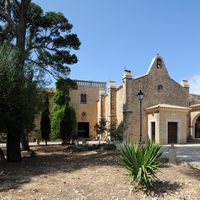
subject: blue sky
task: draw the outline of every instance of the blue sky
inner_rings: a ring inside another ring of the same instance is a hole
[[[76,65],[71,66],[71,73],[70,77],[74,79],[102,81],[116,80],[116,84],[120,86],[124,67],[131,70],[134,77],[145,74],[153,57],[158,53],[163,57],[166,66],[172,78],[178,82],[185,79],[190,81],[190,88],[192,93],[200,93],[200,0],[104,0],[33,0],[38,4],[46,11],[58,11],[63,13],[74,26],[73,32],[77,34],[82,44],[80,49],[77,53],[79,61]]]

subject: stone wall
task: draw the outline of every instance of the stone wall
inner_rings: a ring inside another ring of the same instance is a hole
[[[125,111],[126,113],[127,133],[132,141],[139,141],[140,123],[140,106],[139,101],[137,97],[139,90],[142,90],[144,94],[144,99],[142,103],[143,109],[142,115],[143,115],[142,125],[143,127],[143,140],[146,140],[148,137],[148,123],[147,125],[148,120],[147,116],[144,112],[144,109],[158,104],[168,104],[181,106],[188,107],[189,105],[189,87],[183,87],[170,78],[164,63],[161,57],[157,55],[153,60],[147,74],[138,78],[129,78],[125,79],[126,95]],[[161,61],[161,65],[157,68],[157,61],[159,58]]]
[[[190,94],[189,97],[189,101],[190,105],[200,104],[200,95],[192,94]]]
[[[108,125],[111,129],[111,127],[114,128],[116,127],[116,88],[115,81],[109,81],[108,90]]]

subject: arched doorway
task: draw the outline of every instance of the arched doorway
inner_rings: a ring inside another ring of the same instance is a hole
[[[199,116],[196,121],[195,126],[195,138],[200,138],[200,116]]]
[[[199,137],[200,139],[200,134],[198,128],[199,128],[200,114],[200,109],[198,105],[198,109],[194,109],[194,107],[190,114],[190,121],[191,119],[190,124],[190,135],[192,139],[198,138]]]

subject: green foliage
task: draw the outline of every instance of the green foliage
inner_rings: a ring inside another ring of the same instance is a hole
[[[77,129],[76,115],[74,109],[70,106],[65,105],[63,106],[54,105],[51,117],[52,139],[56,139],[60,138],[64,141],[63,142],[67,141],[68,143],[70,140],[74,140],[76,136],[76,127]]]
[[[94,128],[97,134],[97,137],[99,137],[108,130],[106,126],[107,124],[107,122],[105,118],[103,117],[98,121],[100,122],[95,124]]]
[[[20,161],[20,135],[24,132],[32,129],[33,111],[34,113],[34,103],[36,84],[33,80],[38,80],[42,79],[42,83],[46,83],[47,75],[55,77],[62,76],[66,78],[69,76],[70,70],[69,64],[70,65],[78,62],[76,55],[72,52],[79,49],[80,42],[76,34],[71,33],[72,26],[68,21],[63,14],[56,12],[50,12],[44,13],[41,7],[31,2],[31,0],[25,0],[21,1],[17,0],[11,0],[7,1],[0,1],[0,44],[8,43],[17,49],[18,55],[14,57],[12,55],[13,62],[6,70],[10,76],[1,71],[2,94],[0,113],[4,116],[0,119],[1,129],[6,129],[9,123],[10,133],[7,142],[7,152],[11,155],[17,151],[18,155],[11,160]],[[8,84],[8,90],[5,86],[5,92],[3,91],[4,83]],[[7,59],[6,53],[3,57]],[[8,100],[6,104],[5,99]]]
[[[5,132],[7,132],[7,129],[13,126],[22,132],[27,132],[33,129],[34,125],[33,124],[34,119],[34,115],[36,111],[37,93],[37,89],[36,84],[32,79],[31,75],[30,77],[31,72],[26,67],[23,78],[19,80],[19,71],[16,66],[17,60],[17,51],[13,47],[2,45],[0,48],[0,61],[1,59],[0,66],[0,116],[1,114],[0,123],[0,129]]]
[[[123,121],[121,122],[120,123],[117,127],[116,130],[116,134],[115,139],[121,141],[123,140],[123,135],[125,130],[124,123]]]
[[[23,147],[25,146],[27,133],[33,129],[34,125],[34,118],[36,110],[37,94],[37,83],[33,81],[32,70],[31,66],[25,64],[23,70],[17,66],[18,60],[18,51],[12,46],[1,45],[0,48],[0,104],[0,130],[5,133],[7,133],[7,160],[13,162],[21,160],[20,147],[20,137],[22,142]]]
[[[69,97],[69,92],[70,88],[76,88],[76,83],[69,79],[58,78],[56,85],[56,92],[53,98],[54,102],[51,114],[51,123],[52,135],[53,139],[61,138],[64,142],[68,142],[76,137],[76,126],[77,124],[76,119],[76,115],[74,109],[70,106],[69,105],[70,98]]]
[[[152,182],[156,180],[157,178],[155,174],[159,168],[159,161],[162,155],[161,146],[152,142],[147,142],[144,144],[126,144],[121,147],[119,154],[119,158],[121,165],[125,167],[135,183],[136,183],[136,186],[143,185],[147,187],[148,187],[152,186]]]
[[[77,89],[77,83],[74,81],[68,78],[65,79],[61,77],[59,77],[57,78],[56,87],[57,89],[64,92],[66,95],[69,95],[69,90],[72,89]]]
[[[62,13],[58,12],[48,12],[44,13],[43,9],[38,5],[34,3],[29,0],[25,1],[11,0],[9,2],[9,7],[7,7],[6,1],[0,1],[0,20],[1,24],[0,37],[0,42],[9,41],[14,45],[18,47],[22,56],[21,59],[22,63],[24,62],[33,64],[35,67],[35,74],[46,73],[46,72],[56,77],[61,76],[67,78],[70,72],[70,68],[69,65],[77,63],[78,60],[75,54],[73,54],[74,50],[78,50],[81,43],[80,42],[76,34],[72,33],[73,26]],[[5,11],[9,10],[9,12]]]
[[[65,104],[66,99],[64,93],[61,91],[57,90],[53,98],[53,102],[58,105],[60,105],[60,106]]]
[[[123,134],[125,129],[123,120],[121,123],[120,121],[120,123],[116,128],[116,125],[110,126],[110,128],[108,130],[109,134],[110,132],[111,139],[112,141],[116,141],[117,140],[122,142],[123,138]]]
[[[34,129],[35,125],[34,124],[35,115],[38,111],[39,96],[38,95],[37,82],[33,81],[34,80],[30,77],[25,77],[25,79],[24,86],[22,91],[21,98],[23,110],[22,116],[23,114],[23,121],[22,119],[23,125],[23,129],[26,134],[27,134]]]
[[[71,139],[74,140],[76,136],[76,130],[77,124],[75,110],[70,106],[65,106],[64,112],[64,116],[61,123],[61,137],[63,141],[68,141],[68,143]]]
[[[52,109],[51,118],[51,125],[52,139],[56,139],[61,138],[61,126],[62,120],[64,117],[64,112],[65,106],[61,106],[54,104]]]
[[[65,79],[61,77],[58,77],[57,80],[56,84],[56,88],[57,90],[55,95],[54,96],[54,103],[61,105],[63,105],[67,103],[68,104],[70,100],[70,93],[69,95],[70,89],[77,89],[77,83],[74,81],[68,78]]]
[[[51,127],[49,115],[49,105],[48,96],[46,96],[45,104],[44,107],[46,107],[43,111],[41,115],[40,128],[41,132],[41,136],[45,141],[47,146],[47,140],[49,140],[49,136],[51,132]]]

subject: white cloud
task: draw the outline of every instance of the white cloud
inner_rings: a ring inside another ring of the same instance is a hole
[[[200,75],[195,75],[189,80],[190,92],[192,94],[200,94]]]

